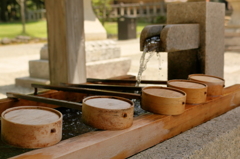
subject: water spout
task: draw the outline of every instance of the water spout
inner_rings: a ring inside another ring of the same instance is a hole
[[[199,48],[200,44],[200,39],[199,24],[178,24],[170,25],[172,24],[169,24],[165,25],[149,25],[144,28],[141,33],[140,38],[140,51],[143,51],[144,47],[150,38],[158,38],[160,39],[158,43],[157,52],[172,52],[186,50],[194,49]],[[153,46],[148,46],[151,47]]]

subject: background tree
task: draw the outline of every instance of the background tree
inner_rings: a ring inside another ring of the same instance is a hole
[[[21,10],[20,3],[17,3],[21,1],[22,0],[0,0],[0,21],[5,22],[15,21],[19,21],[21,18]],[[44,4],[44,0],[24,0],[24,13],[28,12],[26,11],[29,10],[36,10],[43,9],[45,8]],[[26,13],[25,16],[27,19],[26,15]]]
[[[0,3],[0,19],[3,21],[7,21],[7,15],[6,17],[7,12],[6,14],[7,8],[7,0],[1,0]]]
[[[105,20],[108,18],[108,15],[111,11],[111,2],[112,4],[113,0],[92,0],[92,6],[95,8],[94,11],[96,15],[103,25],[104,25]],[[106,14],[106,18],[105,16]]]
[[[25,21],[26,17],[25,19],[25,0],[17,0],[17,1],[20,6],[21,10],[21,14],[22,28],[22,33],[25,34],[26,34],[25,23],[26,19]]]

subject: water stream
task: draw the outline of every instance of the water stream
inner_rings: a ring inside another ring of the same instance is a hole
[[[160,38],[159,36],[155,36],[147,39],[146,39],[144,47],[143,53],[140,59],[140,63],[139,72],[138,71],[136,86],[139,86],[141,82],[143,72],[146,70],[147,66],[147,64],[153,55],[156,53],[158,59],[159,69],[160,74],[162,73],[160,72],[162,68],[161,63],[161,56],[159,52],[160,44]],[[146,55],[148,56],[146,59]]]
[[[162,60],[161,55],[158,51],[156,54],[157,55],[158,63],[158,67],[159,71],[157,72],[159,72],[159,76],[162,77],[163,77],[163,75],[161,69],[162,71]]]

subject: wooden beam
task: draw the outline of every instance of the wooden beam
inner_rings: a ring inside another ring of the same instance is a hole
[[[14,157],[15,159],[30,158],[39,158],[44,157],[45,159],[56,158],[72,158],[70,159],[87,158],[91,159],[94,158],[125,158],[135,154],[145,149],[155,145],[165,140],[203,123],[228,111],[240,105],[240,84],[225,88],[223,96],[213,99],[209,99],[204,103],[197,105],[187,105],[184,113],[180,115],[174,116],[147,114],[137,117],[134,120],[133,126],[127,129],[118,131],[97,131],[88,133],[65,140],[56,145],[49,147],[28,152],[24,154]]]
[[[50,90],[52,91],[45,91],[41,93],[38,94],[38,96],[43,97],[56,99],[65,100],[73,102],[81,102],[84,97],[88,96],[87,94],[77,93],[72,92],[54,91]],[[31,101],[23,99],[17,99],[19,100],[11,99],[5,98],[7,99],[1,99],[0,102],[0,114],[5,110],[9,108],[20,106],[44,106],[54,108],[58,107],[57,105],[47,104],[39,102]]]
[[[41,92],[40,93],[39,91],[38,96],[43,97],[56,99],[69,101],[74,102],[81,102],[83,98],[84,98],[93,94],[82,93],[68,92],[59,91],[55,90],[46,90]],[[0,114],[5,110],[9,108],[20,106],[44,106],[54,108],[58,107],[59,106],[47,104],[44,103],[31,101],[23,99],[19,99],[17,100],[5,98],[6,99],[0,99]],[[129,75],[126,75],[122,76],[114,77],[111,79],[135,79],[135,76]]]
[[[57,85],[62,82],[77,83],[81,83],[86,82],[85,53],[84,27],[83,6],[83,1],[75,0],[47,0],[45,2],[47,19],[48,37],[49,60],[50,78],[51,84]]]

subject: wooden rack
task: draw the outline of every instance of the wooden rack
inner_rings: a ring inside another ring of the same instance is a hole
[[[12,158],[25,158],[29,157],[34,158],[44,158],[48,159],[53,158],[72,158],[70,159],[79,158],[125,158],[133,155],[141,151],[192,128],[220,115],[240,105],[240,85],[238,84],[225,88],[222,96],[215,98],[209,98],[206,102],[196,105],[186,105],[186,108],[183,114],[174,116],[147,114],[134,118],[133,125],[127,129],[116,131],[96,131],[77,136],[60,142],[60,143],[53,146],[34,150]],[[67,92],[50,90],[45,92],[39,93],[35,96],[65,100],[73,102],[80,102],[87,94],[83,93]],[[56,107],[56,105],[31,101],[24,99],[2,99],[0,102],[0,112],[1,112],[8,108],[18,106],[34,105],[38,106],[38,105],[50,107]]]

